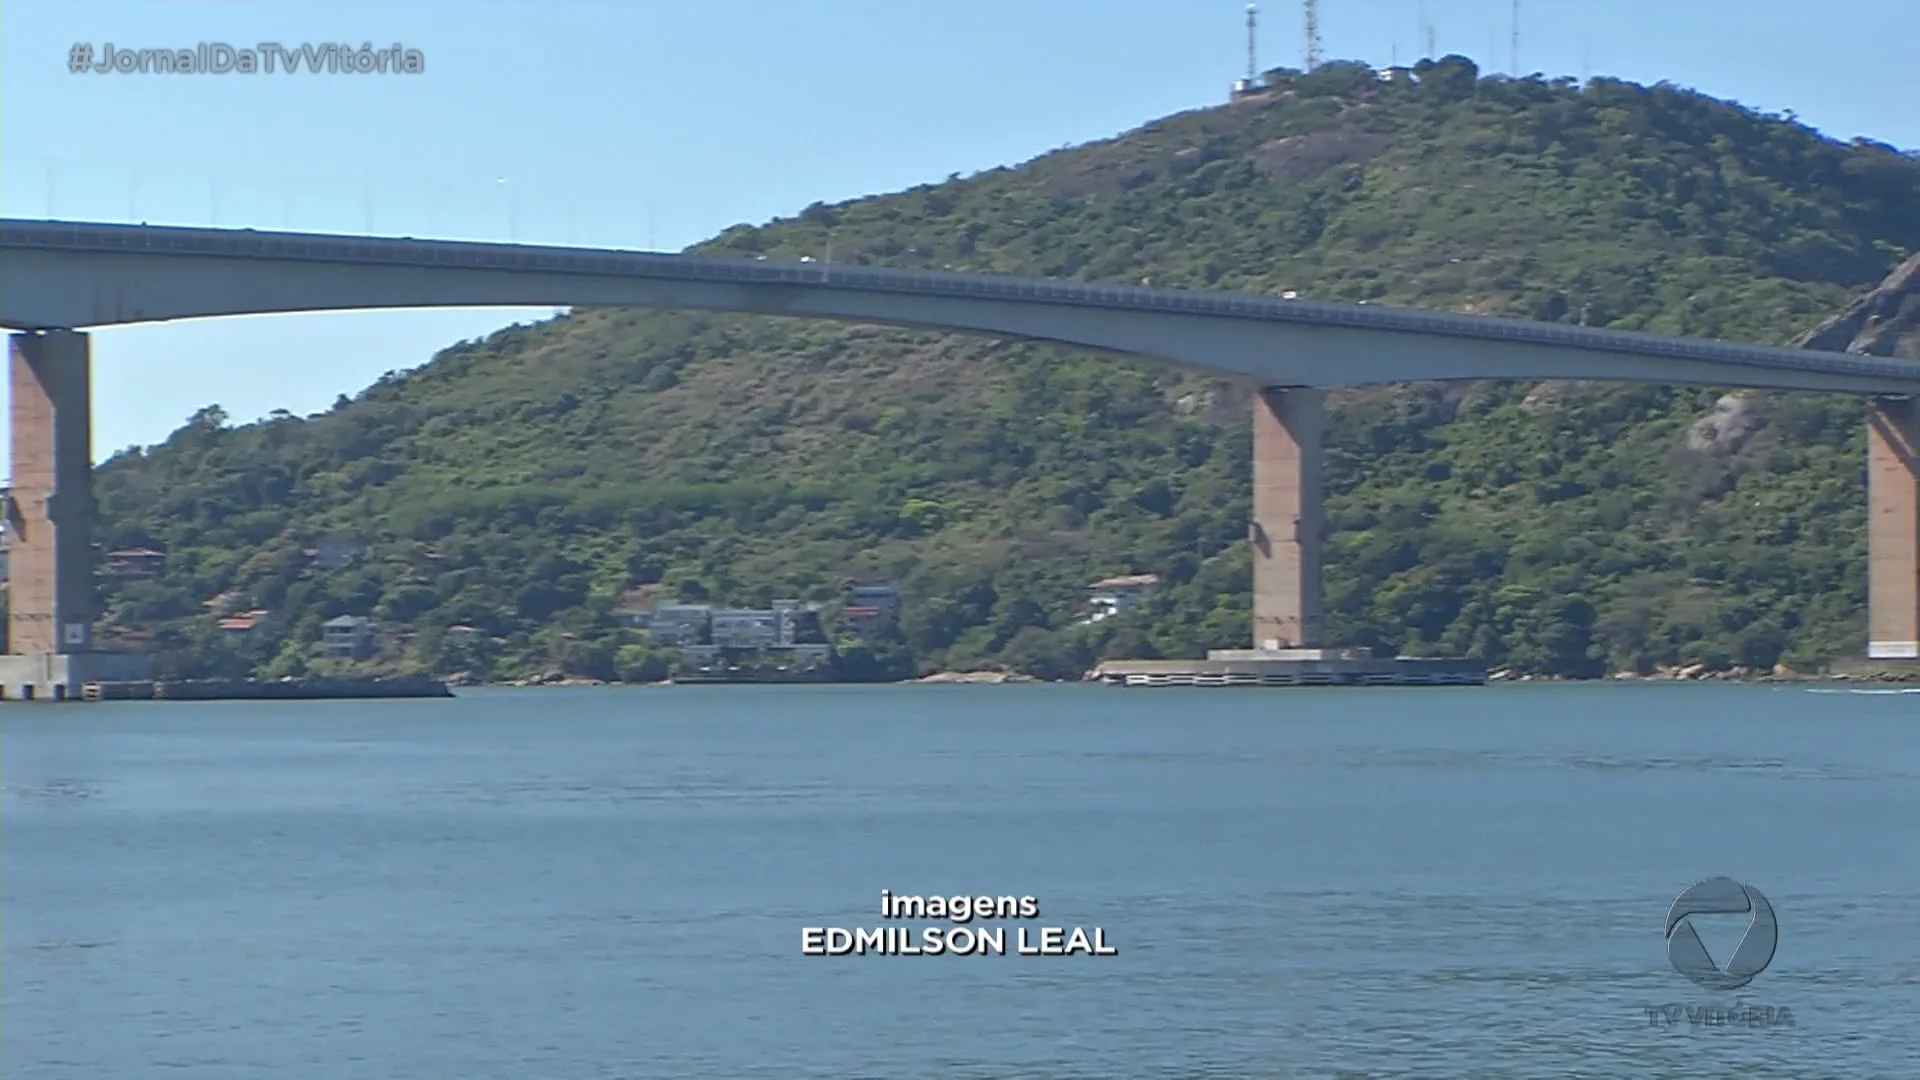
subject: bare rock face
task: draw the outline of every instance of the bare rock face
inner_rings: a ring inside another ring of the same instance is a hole
[[[1336,129],[1280,138],[1264,144],[1252,154],[1256,168],[1284,183],[1304,183],[1339,165],[1363,164],[1381,152],[1391,141],[1387,136],[1355,129]]]
[[[1796,347],[1855,354],[1920,360],[1920,252],[1905,260],[1883,283],[1840,313],[1794,341]],[[1728,455],[1735,453],[1765,424],[1764,396],[1755,390],[1740,390],[1721,396],[1710,413],[1690,426],[1685,439],[1686,449],[1701,454]]]
[[[1423,426],[1438,426],[1450,423],[1457,417],[1476,384],[1462,382],[1421,382],[1401,384],[1392,398],[1397,412],[1402,416],[1418,422]]]
[[[1250,412],[1255,389],[1250,383],[1227,380],[1217,380],[1210,385],[1184,394],[1172,402],[1173,410],[1177,415],[1193,418],[1205,424],[1218,426],[1244,421]]]
[[[1920,360],[1920,252],[1905,260],[1879,287],[1857,301],[1844,312],[1826,321],[1795,343],[1799,347],[1857,354]]]
[[[1567,398],[1583,389],[1587,384],[1580,380],[1548,380],[1537,384],[1520,403],[1519,408],[1522,412],[1533,413],[1556,408]]]
[[[1718,399],[1712,412],[1691,426],[1686,437],[1686,448],[1699,453],[1728,454],[1735,453],[1761,425],[1763,419],[1756,407],[1758,396],[1754,391],[1742,390],[1727,394]]]

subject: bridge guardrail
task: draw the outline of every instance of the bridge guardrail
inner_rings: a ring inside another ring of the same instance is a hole
[[[300,234],[80,223],[0,221],[0,247],[80,251],[140,252],[431,267],[514,270],[745,284],[790,284],[865,291],[1037,302],[1127,310],[1173,311],[1201,315],[1535,343],[1652,356],[1920,380],[1920,363],[1796,349],[1693,340],[1641,333],[1404,309],[1141,286],[1127,286],[909,269],[783,263],[655,253],[607,251],[397,238],[331,238]]]

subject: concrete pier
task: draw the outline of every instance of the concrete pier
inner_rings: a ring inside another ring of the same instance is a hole
[[[94,505],[91,478],[90,411],[90,342],[87,334],[63,330],[10,334],[11,444],[12,481],[7,513],[11,543],[9,573],[8,653],[20,655],[83,653],[90,650],[93,612],[91,546]]]
[[[77,701],[88,683],[145,678],[148,668],[146,656],[92,651],[92,627],[97,613],[93,579],[92,541],[95,512],[91,468],[90,393],[90,337],[68,329],[13,333],[9,339],[11,486],[4,511],[9,534],[7,655],[0,657],[0,701]]]
[[[1324,629],[1323,552],[1325,537],[1323,489],[1324,392],[1316,388],[1264,388],[1255,396],[1253,420],[1253,516],[1249,538],[1253,553],[1252,642],[1267,650],[1322,645]]]
[[[1324,508],[1325,392],[1317,388],[1265,387],[1256,395],[1253,407],[1252,516],[1249,539],[1252,550],[1252,649],[1211,650],[1204,661],[1108,661],[1095,668],[1090,677],[1112,685],[1143,686],[1481,685],[1488,681],[1485,663],[1473,659],[1376,658],[1366,649],[1325,649],[1324,548],[1327,533]]]
[[[1435,658],[1375,658],[1366,649],[1282,649],[1278,650],[1212,650],[1206,660],[1133,660],[1101,662],[1091,673],[1092,679],[1111,685],[1133,687],[1248,687],[1364,685],[1383,686],[1483,685],[1488,681],[1485,663],[1469,659]]]
[[[1868,445],[1869,659],[1920,660],[1920,397],[1878,397],[1870,399]]]
[[[83,701],[85,687],[96,683],[146,679],[150,669],[147,656],[134,653],[45,653],[0,656],[0,701],[13,702]]]

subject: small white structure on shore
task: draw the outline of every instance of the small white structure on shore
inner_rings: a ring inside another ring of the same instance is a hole
[[[1087,623],[1097,622],[1126,611],[1148,595],[1158,586],[1160,579],[1157,574],[1137,574],[1112,577],[1093,582],[1089,589],[1089,602],[1094,611]]]

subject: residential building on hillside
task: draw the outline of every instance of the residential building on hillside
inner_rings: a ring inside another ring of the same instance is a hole
[[[724,648],[747,649],[769,648],[781,644],[780,627],[781,623],[780,612],[775,610],[741,609],[718,609],[712,612],[711,627],[711,642]]]
[[[342,615],[323,623],[323,648],[328,656],[341,659],[364,660],[375,654],[377,642],[377,629],[372,619],[362,616]]]
[[[710,642],[713,608],[708,605],[671,604],[658,606],[652,613],[649,629],[654,640],[664,645],[698,645]]]
[[[846,602],[849,606],[881,608],[891,612],[899,606],[899,591],[896,586],[889,584],[856,584],[848,587]]]
[[[239,614],[223,617],[216,620],[216,628],[226,634],[237,637],[247,637],[271,629],[272,613],[262,609],[256,609]]]
[[[132,581],[151,580],[160,576],[164,571],[166,556],[164,552],[142,547],[114,550],[106,553],[103,560],[105,570],[108,576],[120,581]]]
[[[894,585],[881,583],[877,584],[848,584],[840,611],[841,622],[857,634],[866,634],[891,623],[897,614],[900,600],[898,588]]]
[[[813,671],[831,660],[833,650],[820,629],[818,608],[795,599],[777,599],[767,608],[713,608],[706,605],[661,605],[650,614],[650,633],[656,643],[678,646],[683,668],[712,675],[748,671]]]
[[[1161,581],[1157,574],[1136,574],[1111,577],[1092,583],[1089,588],[1089,602],[1094,611],[1088,622],[1096,622],[1126,611],[1155,590]]]
[[[724,661],[723,653],[720,647],[712,645],[688,645],[680,648],[681,663],[687,667],[696,670],[707,670],[718,666]]]
[[[811,606],[797,607],[777,608],[780,618],[780,643],[784,646],[793,646],[813,644],[825,644],[827,639],[822,627],[818,608]]]
[[[217,618],[240,614],[247,607],[248,597],[243,590],[228,590],[203,601],[202,606],[207,612]]]

